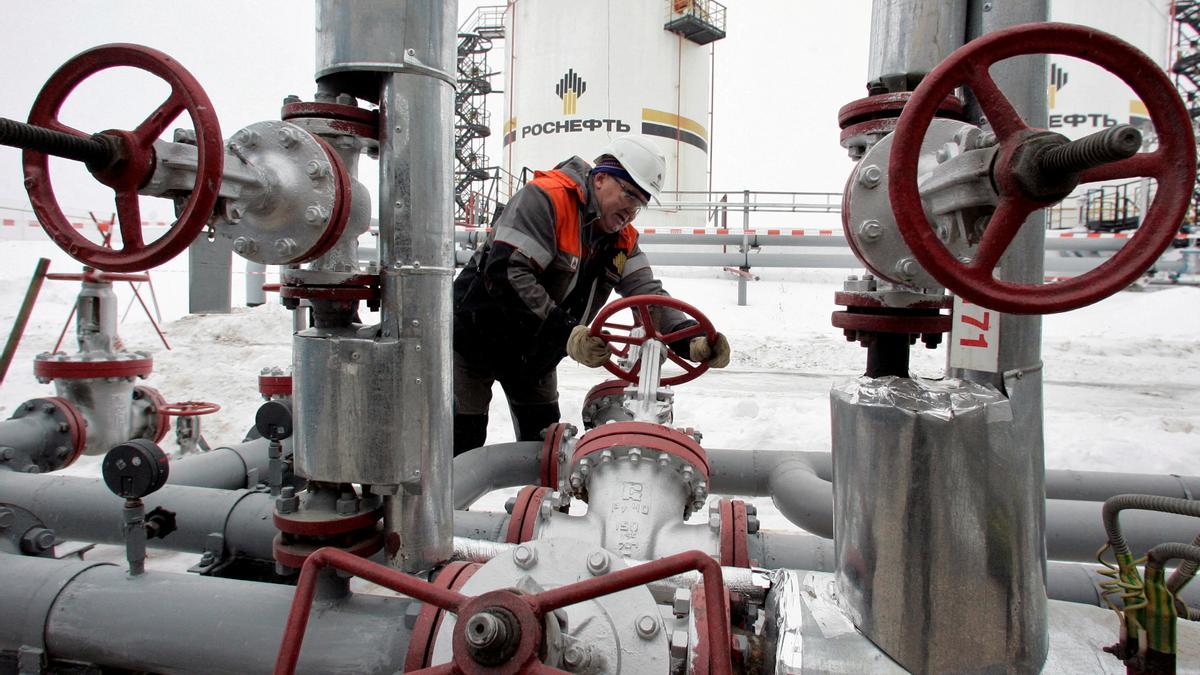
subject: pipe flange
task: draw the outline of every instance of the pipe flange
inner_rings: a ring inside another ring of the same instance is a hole
[[[560,484],[560,468],[566,465],[571,440],[577,435],[577,428],[569,423],[559,422],[551,425],[545,430],[540,462],[540,485],[562,491],[564,486]]]
[[[133,396],[134,400],[135,414],[139,414],[145,418],[141,427],[143,431],[139,437],[151,439],[158,444],[168,433],[170,426],[170,416],[165,410],[168,404],[165,399],[157,389],[143,385],[139,385],[134,388]]]
[[[616,379],[603,382],[591,388],[585,396],[581,415],[583,423],[585,429],[589,430],[596,427],[602,412],[609,413],[604,415],[606,421],[614,419],[611,412],[616,412],[626,419],[620,421],[632,421],[632,415],[624,408],[624,404],[628,397],[625,391],[631,386],[626,380]]]
[[[264,368],[260,373],[258,380],[259,393],[267,400],[276,397],[291,397],[293,389],[293,374],[280,368],[274,368]]]
[[[131,379],[148,377],[153,371],[153,358],[141,352],[125,352],[94,360],[86,360],[60,353],[53,354],[45,353],[37,355],[34,364],[34,373],[39,382],[48,383],[56,379],[80,380],[87,379],[124,378]]]
[[[69,401],[60,397],[45,397],[26,401],[19,406],[10,419],[18,419],[37,416],[45,421],[41,423],[45,432],[41,447],[30,448],[10,447],[0,448],[0,464],[17,471],[33,473],[42,473],[59,470],[73,464],[82,453],[86,445],[86,421],[77,408]]]
[[[282,532],[275,536],[272,542],[273,557],[278,563],[291,568],[298,569],[303,566],[305,560],[319,549],[333,545],[329,541],[294,538],[286,533]],[[335,548],[359,557],[367,558],[382,550],[384,541],[381,525],[377,524],[360,532],[344,534]]]
[[[536,531],[545,499],[552,493],[551,488],[534,486],[526,486],[519,491],[511,514],[506,532],[505,541],[511,544],[518,544],[533,540],[536,536]]]
[[[720,549],[719,558],[722,566],[748,568],[752,566],[748,551],[748,511],[745,502],[741,500],[733,500],[722,498],[719,503],[718,510],[720,521]]]
[[[284,275],[279,291],[280,296],[285,306],[292,306],[301,300],[342,302],[367,301],[369,309],[378,310],[380,301],[380,276],[371,274],[305,275],[292,275]]]
[[[335,512],[319,509],[306,508],[306,502],[301,500],[297,511],[290,513],[281,513],[277,510],[274,514],[273,519],[276,526],[281,532],[301,536],[327,537],[346,533],[372,526],[383,517],[383,503],[375,496],[373,508],[365,508],[369,505],[365,503],[358,513],[347,515],[340,515]]]
[[[349,214],[352,182],[340,157],[327,143],[300,127],[287,122],[266,121],[253,124],[237,132],[228,143],[228,152],[238,157],[270,180],[266,189],[247,190],[237,199],[227,201],[219,231],[233,240],[234,250],[243,258],[264,264],[279,265],[303,263],[317,258],[334,245],[344,230]]]
[[[440,629],[446,611],[430,603],[423,603],[413,625],[404,667],[405,672],[415,671],[429,666],[435,637]],[[441,569],[431,583],[438,587],[458,591],[482,565],[478,563],[463,561],[453,561]]]
[[[356,136],[372,140],[378,140],[379,111],[360,108],[355,105],[332,103],[306,102],[294,102],[283,105],[281,118],[286,121],[293,121],[298,124],[313,120],[323,120],[331,132]]]
[[[839,128],[844,129],[867,120],[890,119],[898,118],[913,93],[907,91],[875,95],[856,100],[842,106],[838,112]],[[964,120],[964,107],[961,99],[951,94],[942,101],[937,110],[937,116],[957,120]]]
[[[702,508],[708,495],[709,467],[707,454],[695,439],[681,431],[660,425],[646,422],[617,422],[603,425],[584,434],[577,442],[568,483],[571,494],[587,502],[587,485],[591,472],[612,461],[655,461],[659,467],[678,472],[688,491],[689,497],[684,507],[685,520],[693,511]]]

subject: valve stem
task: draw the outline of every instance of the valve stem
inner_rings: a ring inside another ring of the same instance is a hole
[[[24,123],[10,119],[0,117],[0,144],[12,147],[41,152],[55,156],[84,162],[89,167],[108,167],[116,157],[115,148],[100,135],[85,138]]]

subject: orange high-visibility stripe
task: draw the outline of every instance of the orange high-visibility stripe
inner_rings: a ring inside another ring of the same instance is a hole
[[[579,212],[579,207],[586,198],[583,188],[565,173],[558,170],[535,171],[535,176],[531,183],[538,186],[550,198],[555,214],[556,239],[559,250],[577,257],[581,256]]]

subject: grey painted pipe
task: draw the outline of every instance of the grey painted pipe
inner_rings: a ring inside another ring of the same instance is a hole
[[[1200,498],[1200,476],[1133,474],[1110,472],[1063,470],[1046,470],[1046,498],[1051,499],[1101,502],[1115,495],[1132,493],[1191,499]],[[770,496],[770,480],[780,463],[795,461],[805,462],[821,480],[832,481],[832,462],[829,453],[752,450],[708,449],[711,492],[718,494],[754,496]]]
[[[486,493],[496,489],[535,484],[540,483],[541,442],[530,441],[488,445],[473,449],[453,459],[453,505],[455,509],[465,509]]]
[[[832,540],[805,534],[767,530],[748,536],[750,557],[759,566],[769,569],[811,570],[831,573],[836,572],[836,559]],[[1047,595],[1049,599],[1104,607],[1108,606],[1101,597],[1098,583],[1104,579],[1096,573],[1099,566],[1071,562],[1047,561]],[[1190,585],[1184,589],[1183,600],[1190,605],[1200,604],[1200,585]]]
[[[244,490],[225,490],[173,485],[169,484],[143,499],[147,514],[159,506],[176,514],[177,530],[162,539],[154,539],[147,543],[153,547],[177,551],[204,552],[210,533],[222,535],[225,552],[266,560],[272,559],[272,540],[277,531],[272,520],[274,504],[269,494]],[[0,494],[5,501],[30,511],[59,536],[68,539],[118,545],[124,545],[121,512],[123,500],[110,492],[100,479],[78,477],[0,472]]]
[[[152,572],[130,578],[121,567],[7,555],[1,563],[5,571],[0,577],[0,651],[44,644],[48,657],[138,671],[182,673],[272,673],[294,591],[293,587],[187,574]],[[323,600],[308,622],[297,673],[392,673],[404,659],[412,633],[402,619],[413,602],[408,598],[355,595]]]
[[[185,455],[171,461],[167,484],[226,489],[252,488],[250,474],[255,474],[257,482],[267,482],[269,466],[269,440],[261,437],[237,444],[215,448],[207,452]],[[291,454],[291,438],[282,442],[284,456]]]

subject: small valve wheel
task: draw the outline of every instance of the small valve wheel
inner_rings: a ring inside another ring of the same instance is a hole
[[[186,401],[166,404],[160,408],[160,412],[167,415],[179,417],[188,417],[206,415],[214,413],[221,409],[220,405],[211,402],[195,401]]]
[[[169,464],[167,456],[158,445],[147,439],[134,439],[116,446],[107,453],[102,463],[102,474],[107,487],[117,496],[127,499],[139,499],[158,490],[166,483],[169,472]]]
[[[593,321],[589,331],[589,335],[601,338],[618,357],[627,356],[631,345],[640,345],[651,338],[668,346],[675,342],[703,335],[711,342],[716,339],[716,330],[706,316],[690,304],[668,296],[642,295],[624,298],[609,304],[600,311]],[[666,334],[661,332],[652,320],[652,308],[663,307],[678,310],[698,323]],[[662,378],[660,384],[664,386],[679,384],[693,380],[708,370],[708,362],[697,364],[691,363],[666,348],[665,353],[669,359],[684,369],[685,373]],[[642,327],[646,335],[619,334],[609,333],[605,329],[631,330],[632,326],[614,323],[608,320],[618,312],[628,308],[633,312],[636,324]],[[634,383],[639,381],[640,361],[627,369],[621,367],[611,358],[603,365],[609,372],[622,379]]]
[[[1088,305],[1125,288],[1149,267],[1172,241],[1188,207],[1196,174],[1195,141],[1190,117],[1162,69],[1130,44],[1094,29],[1059,23],[1019,25],[986,35],[956,50],[921,81],[897,122],[888,174],[890,201],[900,233],[918,261],[939,283],[967,300],[998,311],[1019,314],[1042,314],[1066,311]],[[1047,133],[1028,127],[989,74],[988,68],[999,61],[1029,54],[1060,54],[1087,60],[1118,76],[1145,104],[1157,135],[1158,149],[1107,162],[1087,161],[1096,142],[1085,139],[1040,155],[1034,160],[1041,172],[1032,182],[1091,182],[1145,176],[1157,180],[1157,191],[1142,223],[1130,241],[1098,267],[1082,275],[1049,285],[1007,282],[994,278],[994,271],[1030,213],[1057,202],[1052,190],[1041,196],[1028,194],[1027,154],[1046,142]],[[939,106],[957,85],[969,86],[998,139],[999,147],[992,178],[1001,196],[973,258],[964,263],[947,249],[927,219],[917,184],[921,143]],[[1066,162],[1040,161],[1055,153]]]
[[[110,44],[84,51],[65,63],[48,79],[35,101],[28,120],[31,125],[83,139],[100,140],[112,149],[106,166],[87,165],[98,181],[115,190],[118,220],[122,238],[122,249],[114,250],[93,242],[74,229],[60,208],[49,178],[48,154],[33,150],[23,151],[25,182],[33,208],[46,232],[65,252],[86,265],[112,272],[140,271],[162,264],[183,251],[195,239],[211,215],[217,199],[223,171],[224,150],[220,128],[214,108],[197,80],[172,58],[157,50],[134,44]],[[68,96],[86,79],[106,69],[125,66],[143,70],[164,80],[170,88],[170,95],[133,131],[109,130],[93,136],[59,122],[59,113]],[[150,244],[143,241],[138,191],[153,174],[155,163],[154,142],[176,118],[186,110],[195,126],[197,151],[196,182],[168,232]]]

